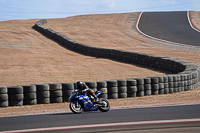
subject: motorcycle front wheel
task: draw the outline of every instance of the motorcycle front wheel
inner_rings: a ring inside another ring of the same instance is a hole
[[[99,106],[99,110],[102,112],[106,112],[110,110],[110,105],[108,101],[102,98],[99,100],[102,102],[102,106]]]
[[[82,113],[83,110],[82,109],[80,104],[78,103],[77,107],[74,102],[71,102],[69,106],[71,111],[72,111],[72,112],[77,114]]]

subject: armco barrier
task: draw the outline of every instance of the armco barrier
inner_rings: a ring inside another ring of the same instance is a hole
[[[129,63],[142,65],[154,68],[157,68],[169,71],[175,73],[170,75],[141,78],[131,78],[119,80],[114,80],[86,82],[87,85],[96,91],[97,90],[101,90],[103,94],[99,97],[108,98],[113,98],[111,99],[130,97],[142,96],[155,95],[162,94],[175,93],[182,91],[188,91],[197,88],[200,84],[200,67],[195,64],[190,62],[172,58],[168,57],[161,57],[159,56],[141,53],[125,51],[123,50],[109,49],[94,47],[80,43],[76,42],[61,34],[53,30],[42,26],[42,25],[46,23],[46,20],[40,20],[32,27],[47,37],[57,42],[64,47],[79,53],[100,58],[105,58]],[[51,83],[47,84],[38,84],[27,86],[12,86],[8,87],[2,86],[0,88],[0,107],[15,106],[27,105],[40,104],[45,104],[59,102],[69,102],[69,98],[71,94],[74,89],[74,83]]]

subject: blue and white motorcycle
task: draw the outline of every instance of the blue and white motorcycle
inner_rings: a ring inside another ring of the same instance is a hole
[[[89,96],[88,97],[87,92],[86,92],[82,94],[78,91],[80,90],[74,90],[76,91],[72,92],[70,99],[70,106],[69,104],[70,109],[72,112],[77,114],[80,113],[87,111],[96,111],[100,110],[102,112],[106,112],[110,110],[110,105],[108,101],[102,98],[99,99],[98,102],[94,102],[94,98],[91,97],[93,96]],[[101,91],[98,91],[95,94],[97,98],[101,93]]]

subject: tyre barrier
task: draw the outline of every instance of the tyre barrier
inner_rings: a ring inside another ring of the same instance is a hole
[[[158,76],[159,84],[158,94],[164,94],[164,77],[162,76]]]
[[[36,90],[36,86],[34,85],[26,85],[22,86],[23,88],[23,92],[24,96],[23,103],[25,105],[33,105],[37,104],[37,99]]]
[[[163,76],[164,82],[164,94],[169,94],[169,90],[168,77],[167,76]]]
[[[118,98],[126,98],[127,96],[127,81],[124,79],[119,79],[121,80],[117,80],[118,88]]]
[[[141,97],[144,96],[144,79],[142,78],[135,78],[135,79],[137,82],[137,91],[136,95],[137,97]]]
[[[105,81],[97,81],[97,90],[102,92],[100,96],[99,97],[101,98],[108,99],[108,95],[107,86],[107,82]]]
[[[127,97],[136,97],[137,87],[137,81],[133,79],[129,78],[125,80],[127,80]]]
[[[154,95],[158,95],[159,93],[159,78],[157,77],[150,77],[151,81],[151,94]]]
[[[117,99],[118,97],[118,84],[117,80],[108,80],[106,81],[107,83],[107,87],[108,95],[108,99]]]
[[[96,91],[101,89],[102,93],[101,97],[112,99],[130,97],[143,96],[163,94],[174,93],[192,90],[200,86],[200,67],[195,64],[190,62],[172,58],[168,57],[162,57],[154,55],[127,51],[123,50],[109,49],[89,46],[89,45],[79,43],[51,29],[41,26],[46,23],[46,20],[41,20],[36,22],[33,28],[41,33],[57,42],[64,47],[73,51],[77,52],[81,54],[92,56],[100,58],[104,58],[128,63],[133,64],[143,65],[149,67],[156,68],[172,72],[173,74],[163,76],[159,76],[142,78],[128,78],[123,80],[119,80],[95,81],[86,82],[86,84]],[[41,104],[45,104],[57,102],[69,102],[70,96],[74,89],[74,83],[54,83],[50,84],[37,84],[25,86],[0,86],[0,107],[15,106],[28,105]]]
[[[144,96],[150,96],[151,94],[151,78],[144,78]]]
[[[72,82],[68,83],[62,83],[62,92],[63,98],[63,102],[69,102],[70,100],[71,93],[74,91],[74,83]]]
[[[50,96],[50,103],[62,103],[63,99],[62,98],[63,93],[62,92],[62,84],[60,83],[51,83],[49,84]]]
[[[50,97],[49,84],[35,84],[36,88],[37,96],[37,104],[49,104],[50,102]]]
[[[9,106],[22,106],[23,104],[24,95],[23,94],[23,87],[21,86],[9,86],[7,87],[8,91],[8,96]]]
[[[8,107],[9,106],[8,101],[8,91],[6,86],[0,86],[0,107]]]

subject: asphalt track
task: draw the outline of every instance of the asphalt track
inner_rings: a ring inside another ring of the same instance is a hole
[[[200,32],[197,31],[192,28],[190,24],[190,20],[186,11],[182,11],[178,12],[143,12],[139,20],[138,27],[139,30],[146,35],[150,36],[154,38],[158,38],[163,40],[177,43],[182,44],[198,46],[200,46]]]
[[[147,131],[161,130],[165,130],[169,131],[169,129],[177,129],[188,130],[199,131],[200,123],[200,104],[196,105],[188,105],[174,106],[152,107],[139,108],[119,109],[113,109],[108,112],[104,113],[98,111],[90,112],[85,112],[81,114],[74,114],[70,112],[53,114],[33,115],[26,116],[8,117],[4,117],[0,118],[0,132],[5,131],[9,131],[27,129],[33,129],[34,132],[43,130],[37,128],[47,128],[43,131],[48,132],[55,132],[55,129],[51,127],[66,127],[64,128],[57,128],[56,132],[65,132],[69,131],[78,132],[92,132],[96,131],[103,132],[116,132],[125,131],[130,132],[135,130],[140,131],[144,130]],[[77,127],[73,129],[66,129],[70,126],[89,125],[95,125],[109,123],[117,123],[121,124],[125,122],[138,122],[141,124],[132,123],[134,124],[126,124],[123,126],[118,125],[114,126],[107,126],[81,127]],[[184,122],[162,122],[159,120],[182,120],[182,118]],[[184,119],[193,119],[197,119],[198,117],[198,121],[190,121],[188,122]],[[149,121],[154,121],[157,123],[145,124]]]

